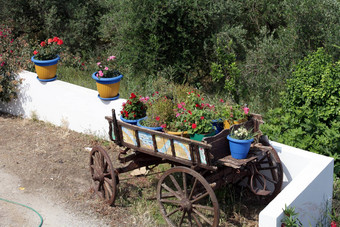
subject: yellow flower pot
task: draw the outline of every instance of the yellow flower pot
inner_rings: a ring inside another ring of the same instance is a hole
[[[120,80],[122,79],[123,75],[120,75],[116,77],[108,78],[103,78],[97,77],[97,72],[96,72],[92,74],[92,77],[96,82],[98,94],[98,97],[103,100],[114,100],[119,98],[119,96]]]
[[[38,76],[38,79],[41,81],[47,82],[55,80],[57,78],[56,74],[57,70],[57,64],[60,58],[58,55],[55,59],[47,60],[36,60],[34,55],[31,59],[34,63],[35,65],[35,69]]]
[[[180,132],[166,131],[165,132],[171,135],[179,136],[189,138],[189,136],[187,132],[188,131]]]

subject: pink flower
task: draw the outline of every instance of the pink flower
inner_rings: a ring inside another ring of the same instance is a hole
[[[182,105],[181,104],[177,104],[178,108],[182,108]]]
[[[334,221],[331,222],[331,227],[337,227],[337,223]]]
[[[162,124],[161,126],[162,128],[166,128],[166,124]]]
[[[105,66],[104,70],[108,70],[110,68],[106,67]]]
[[[4,66],[5,64],[5,62],[3,62],[2,61],[1,66]]]
[[[224,103],[224,100],[222,99],[218,100],[222,103]]]
[[[179,117],[180,115],[180,113],[178,113],[177,112],[176,117]]]
[[[101,62],[97,62],[97,66],[101,65]]]
[[[203,120],[204,118],[204,116],[201,116],[200,119]]]
[[[244,110],[244,114],[247,115],[249,112],[249,108],[248,107],[244,107],[243,110]]]
[[[155,121],[159,121],[160,119],[160,117],[158,115],[155,119],[157,120]]]
[[[109,56],[107,60],[108,61],[116,59],[116,56]]]
[[[100,70],[98,73],[100,77],[104,77],[102,76],[104,75],[102,71]]]

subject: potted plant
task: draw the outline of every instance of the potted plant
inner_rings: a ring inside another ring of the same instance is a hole
[[[190,134],[190,139],[201,141],[204,137],[211,136],[215,135],[216,132],[213,126],[213,121],[215,116],[214,112],[215,110],[215,106],[208,103],[203,103],[204,99],[201,95],[194,92],[189,92],[187,101],[189,110],[188,108],[187,113],[188,111],[187,120],[189,125],[188,130],[188,134]]]
[[[38,80],[45,82],[53,81],[57,78],[56,74],[57,70],[57,64],[60,59],[59,55],[62,49],[63,40],[57,37],[53,37],[55,38],[50,38],[46,41],[42,41],[36,50],[35,49],[33,53],[34,55],[31,59],[32,61],[35,65],[35,69],[38,76]]]
[[[254,140],[254,135],[252,132],[252,128],[251,130],[247,130],[243,125],[236,130],[233,129],[229,135],[227,137],[228,141],[229,139],[229,144],[231,155],[232,157],[236,159],[244,159],[247,157],[251,144]]]
[[[243,123],[243,122],[247,121],[250,114],[249,109],[246,104],[243,106],[242,106],[238,104],[232,106],[227,104],[227,105],[223,107],[222,112],[222,113],[224,117],[224,129],[229,129],[232,125],[237,124]]]
[[[188,111],[185,107],[185,103],[183,102],[178,104],[177,103],[177,108],[173,108],[174,113],[173,114],[173,118],[170,120],[166,122],[166,125],[165,132],[172,135],[180,136],[185,137],[189,137],[188,135],[188,131],[189,125],[187,119],[191,111],[190,110]]]
[[[146,98],[142,97],[138,97],[136,93],[132,93],[127,101],[128,102],[123,103],[122,106],[121,114],[120,119],[125,122],[128,123],[132,124],[137,125],[137,121],[142,119],[146,117],[146,113],[147,107],[146,102],[148,101],[148,97]]]
[[[123,77],[120,72],[116,69],[114,64],[117,57],[113,56],[109,56],[106,60],[106,61],[97,62],[98,71],[94,72],[92,75],[92,77],[96,82],[98,93],[98,97],[103,100],[115,100],[119,98],[119,94],[120,82]],[[106,64],[103,63],[106,62]]]
[[[161,96],[158,92],[152,95],[152,97],[147,104],[146,118],[137,122],[137,126],[144,127],[150,129],[159,131],[163,131],[163,129],[167,127],[166,121],[167,122],[171,122],[174,114],[173,105],[172,100],[169,99],[165,96]]]

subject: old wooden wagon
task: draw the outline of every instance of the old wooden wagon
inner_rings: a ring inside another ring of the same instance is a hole
[[[109,124],[109,133],[111,140],[120,146],[125,147],[118,156],[119,162],[128,164],[119,168],[114,167],[106,150],[99,146],[93,147],[90,156],[90,163],[91,175],[95,185],[95,189],[108,204],[113,205],[117,195],[117,189],[119,182],[119,174],[143,167],[153,167],[163,163],[171,164],[168,170],[163,173],[158,182],[156,196],[160,210],[164,218],[170,226],[219,226],[219,204],[214,191],[228,184],[245,184],[260,200],[269,201],[279,193],[281,189],[283,175],[281,162],[276,152],[265,137],[258,135],[254,142],[246,159],[237,160],[231,157],[227,137],[231,130],[225,129],[215,136],[205,138],[200,142],[185,138],[143,128],[120,121],[116,119],[115,111],[113,109],[111,117],[106,117]],[[259,125],[262,121],[261,115],[252,115],[250,119],[242,124],[248,129],[252,128],[255,132],[259,130]],[[241,124],[232,126],[239,128]]]

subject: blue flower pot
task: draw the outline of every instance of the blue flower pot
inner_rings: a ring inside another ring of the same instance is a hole
[[[212,120],[212,124],[216,134],[217,134],[223,130],[224,128],[223,122],[220,118],[219,120]]]
[[[123,118],[122,115],[120,117],[121,121],[134,125],[138,125],[137,124],[138,121],[147,118],[145,117],[140,119],[130,120]]]
[[[147,117],[144,118],[137,121],[137,126],[148,129],[158,131],[163,131],[163,128],[161,127],[150,127],[144,126],[140,124],[140,121],[147,119]]]
[[[240,140],[232,138],[228,135],[227,138],[229,141],[230,153],[231,151],[231,156],[236,159],[244,159],[247,157],[251,144],[254,140],[253,138],[248,140]]]

